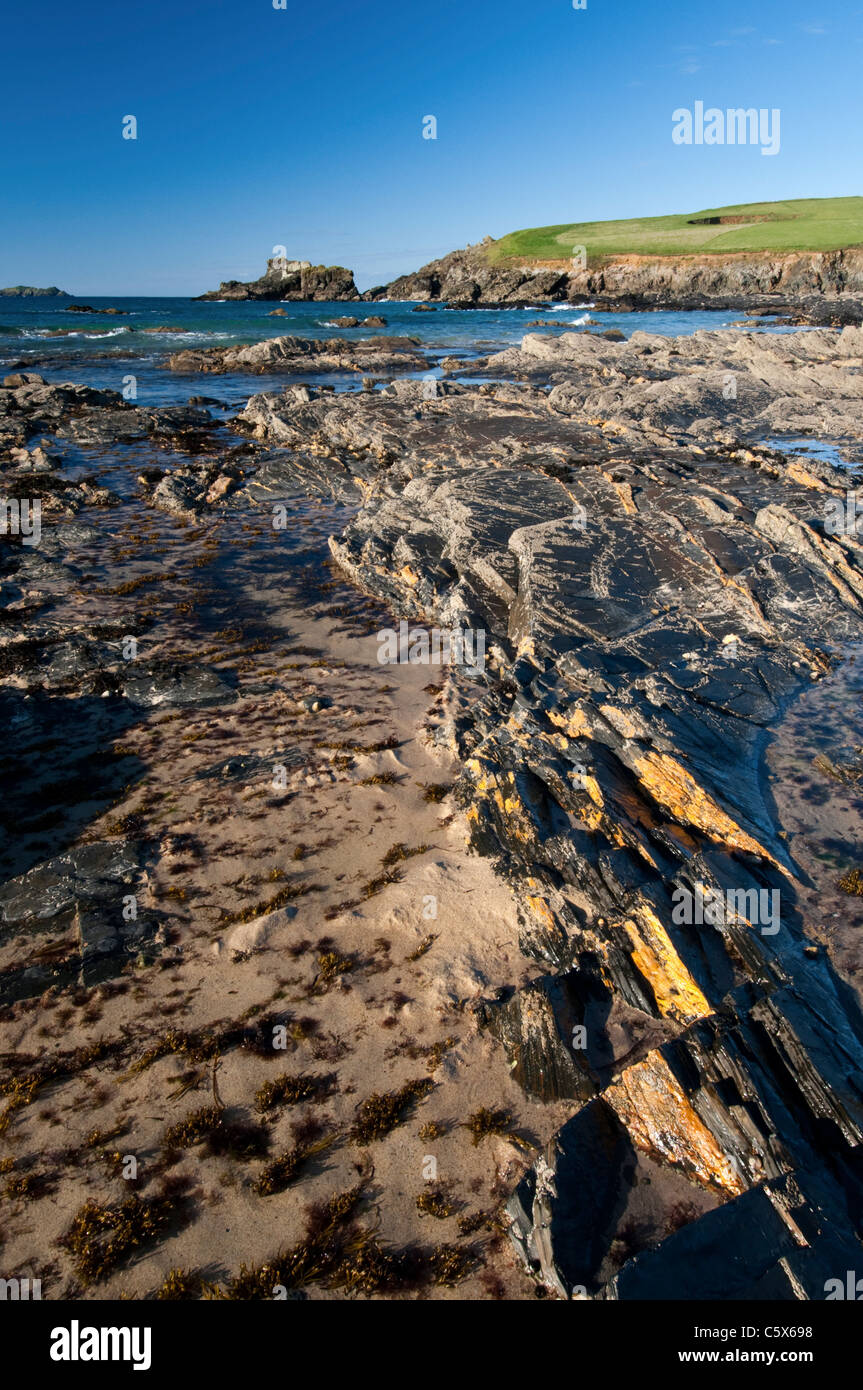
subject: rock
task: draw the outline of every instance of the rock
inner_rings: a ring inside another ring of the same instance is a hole
[[[368,327],[383,327],[387,326],[387,321],[384,317],[378,316],[369,316],[362,320],[362,325]]]
[[[150,708],[166,705],[173,707],[202,707],[232,703],[237,697],[237,693],[210,668],[193,666],[187,663],[176,664],[166,660],[147,664],[140,662],[134,663],[134,670],[125,675],[121,672],[120,693],[134,705]]]
[[[228,947],[231,952],[237,955],[246,955],[263,948],[268,938],[270,928],[267,918],[262,918],[255,921],[243,924],[236,928],[230,935],[228,939]]]
[[[255,374],[325,372],[367,371],[414,371],[430,365],[428,358],[417,350],[417,339],[381,337],[367,340],[324,339],[303,339],[291,336],[284,336],[237,348],[218,348],[182,351],[171,356],[167,364],[173,371],[222,373],[242,371]]]
[[[137,847],[130,842],[104,841],[85,845],[38,866],[18,878],[10,880],[0,887],[0,921],[5,926],[26,926],[38,929],[64,913],[71,912],[82,897],[91,902],[120,903],[123,887],[131,885],[138,870],[139,856]]]
[[[154,505],[184,520],[193,522],[210,507],[220,502],[239,487],[243,477],[243,470],[237,465],[194,464],[161,474],[139,475],[139,480],[147,491],[151,489],[150,496]]]
[[[845,497],[849,475],[821,461],[788,459],[760,442],[779,424],[863,444],[860,329],[799,334],[702,333],[676,341],[638,332],[623,343],[581,334],[537,335],[471,369],[498,382],[474,388],[449,382],[428,409],[420,381],[399,380],[380,392],[312,398],[300,408],[272,393],[252,399],[240,418],[265,442],[318,457],[319,478],[337,475],[331,458],[345,459],[363,485],[362,505],[330,549],[342,570],[401,617],[484,632],[503,660],[480,674],[473,698],[456,699],[439,735],[465,769],[454,794],[468,815],[473,850],[493,857],[521,902],[521,950],[537,967],[527,985],[481,1008],[480,1021],[503,1045],[514,1076],[532,1095],[565,1102],[576,1110],[526,1176],[510,1207],[514,1245],[542,1280],[559,1294],[634,1298],[681,1285],[706,1298],[727,1286],[744,1297],[823,1297],[824,1269],[850,1269],[855,1238],[846,1213],[863,1202],[855,1156],[863,1139],[863,1033],[858,1005],[823,953],[806,953],[815,929],[795,890],[796,870],[762,772],[763,741],[823,663],[815,652],[843,651],[863,641],[863,547],[858,537],[826,534],[823,503]],[[700,886],[739,904],[717,923],[681,921],[674,906]],[[633,1254],[615,1233],[624,1213],[653,1203],[652,1251]],[[775,924],[758,916],[764,901],[782,902]],[[723,421],[727,443],[715,444],[709,419]],[[727,371],[736,375],[737,395],[721,393]]]
[[[13,373],[4,378],[2,384],[5,389],[12,389],[33,385],[39,385],[43,386],[46,384],[43,377],[35,373],[26,372],[28,373]]]
[[[203,437],[218,427],[208,412],[190,407],[140,407],[124,400],[120,393],[68,383],[47,383],[35,373],[15,373],[6,378],[0,392],[0,446],[23,447],[33,435],[55,434],[62,439],[70,439],[79,444],[93,445],[145,438],[161,438],[178,448],[197,448]]]
[[[310,262],[272,258],[267,261],[267,270],[259,280],[252,282],[223,281],[218,290],[198,296],[197,300],[245,300],[326,301],[357,300],[361,297],[355,286],[352,272],[340,266],[312,266]]]
[[[89,305],[75,305],[67,306],[65,311],[72,313],[100,314],[105,315],[127,315],[127,311],[120,310],[113,307],[101,308],[95,308]],[[153,331],[162,331],[160,330],[150,330]]]
[[[273,752],[270,756],[264,757],[256,755],[235,755],[195,774],[195,780],[212,778],[231,782],[240,781],[250,783],[260,779],[272,782],[276,767],[295,768],[304,765],[304,759],[295,748]]]
[[[287,312],[284,308],[279,308],[269,312],[268,316],[280,316],[282,317],[287,316]]]
[[[206,493],[205,500],[208,505],[212,505],[225,496],[239,484],[236,478],[226,474],[220,474],[211,485]]]
[[[610,259],[596,268],[575,269],[562,258],[559,268],[494,260],[494,243],[484,242],[477,246],[457,250],[362,296],[369,299],[444,301],[451,307],[501,307],[531,304],[543,299],[580,304],[589,298],[595,308],[622,312],[652,308],[762,310],[767,313],[791,312],[795,322],[841,325],[863,323],[863,250],[853,248],[817,253],[643,257]]]
[[[494,265],[487,259],[488,245],[453,252],[423,267],[414,274],[399,277],[386,287],[382,297],[394,300],[420,300],[416,311],[423,312],[435,307],[429,300],[446,301],[450,307],[503,307],[534,302],[539,298],[567,298],[568,278],[566,273],[539,268],[505,269]]]
[[[334,702],[328,697],[320,695],[304,696],[297,701],[297,707],[307,712],[317,712],[322,709],[331,708]]]
[[[349,317],[341,317],[333,320],[333,326],[341,328],[350,328],[358,326],[360,321],[355,317],[347,316]]]

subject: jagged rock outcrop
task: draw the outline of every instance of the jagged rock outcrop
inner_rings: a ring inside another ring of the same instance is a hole
[[[570,297],[568,266],[551,269],[533,266],[519,267],[495,266],[486,259],[484,247],[468,247],[431,262],[414,273],[399,277],[385,287],[369,292],[366,297],[378,299],[427,301],[440,300],[467,305],[531,303],[539,299],[566,299]]]
[[[623,309],[667,307],[743,309],[747,307],[804,312],[816,322],[833,315],[837,322],[860,323],[860,299],[863,294],[863,251],[856,248],[822,253],[750,254],[659,257],[627,256],[605,258],[602,263],[581,269],[567,261],[539,263],[494,262],[489,258],[490,238],[480,246],[458,250],[363,296],[378,299],[429,301],[441,300],[468,307],[535,303],[539,300],[590,302]]]
[[[686,300],[700,295],[732,304],[770,295],[793,301],[813,296],[863,295],[863,252],[858,247],[826,252],[808,252],[691,256],[654,258],[634,256],[612,258],[595,270],[576,271],[571,278],[572,291],[594,295],[633,296],[645,303],[652,298],[662,302]]]
[[[24,372],[5,377],[0,388],[0,464],[10,451],[25,446],[35,435],[48,431],[79,444],[95,444],[149,437],[183,441],[187,447],[211,433],[215,426],[211,416],[206,410],[191,406],[143,407],[127,401],[118,392],[70,383],[47,383],[38,373]]]
[[[464,761],[459,789],[476,851],[493,856],[520,895],[523,951],[536,967],[530,984],[480,1006],[479,1018],[506,1050],[515,1076],[531,1094],[568,1107],[570,1116],[508,1203],[514,1244],[537,1277],[563,1297],[822,1298],[826,1280],[855,1267],[863,1223],[863,1019],[859,998],[812,939],[817,929],[762,770],[765,744],[787,707],[863,640],[863,546],[853,527],[837,534],[825,525],[827,504],[844,505],[850,476],[822,462],[789,460],[754,439],[775,428],[774,396],[795,429],[825,425],[824,399],[835,400],[835,423],[844,440],[862,444],[860,333],[848,330],[753,341],[744,334],[623,343],[534,339],[482,366],[482,376],[523,372],[526,384],[445,385],[432,401],[411,381],[365,397],[255,397],[240,418],[260,439],[317,456],[323,480],[349,465],[365,502],[331,552],[354,581],[410,619],[486,630],[492,660],[464,699],[456,680],[445,736]],[[711,442],[701,392],[726,356],[750,385],[729,402],[720,442]],[[632,1229],[648,1213],[651,1241],[642,1249]],[[705,897],[722,909],[706,917],[692,906]]]
[[[581,418],[605,420],[605,427],[659,439],[682,432],[699,444],[763,439],[784,433],[812,433],[821,438],[857,438],[859,414],[859,373],[863,363],[863,329],[849,327],[836,334],[827,329],[792,335],[753,332],[701,331],[683,339],[636,332],[626,341],[611,341],[591,333],[528,334],[519,346],[459,369],[459,375],[498,373],[552,386],[548,406],[556,412]]]
[[[305,339],[292,336],[283,336],[236,348],[187,349],[174,354],[168,359],[168,367],[177,372],[248,372],[252,374],[344,372],[372,373],[417,370],[430,365],[428,358],[419,349],[419,341],[413,338],[380,336],[372,339]]]
[[[196,297],[199,301],[240,300],[330,301],[341,300],[357,301],[360,297],[355,285],[352,271],[340,266],[315,266],[305,261],[289,261],[283,258],[270,258],[267,263],[267,270],[258,280],[251,282],[228,281],[221,284],[219,289]]]

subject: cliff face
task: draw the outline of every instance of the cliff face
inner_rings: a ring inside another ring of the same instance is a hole
[[[682,257],[617,257],[597,266],[577,269],[568,261],[523,264],[491,263],[488,253],[493,241],[487,237],[482,244],[453,252],[389,283],[359,294],[351,271],[341,266],[312,266],[309,262],[269,259],[265,274],[254,282],[228,281],[197,299],[205,301],[232,300],[307,301],[393,301],[442,302],[466,306],[527,304],[542,300],[581,302],[586,299],[613,301],[621,307],[714,307],[718,308],[777,307],[838,296],[863,296],[863,249],[815,253]]]
[[[617,257],[598,267],[574,268],[568,262],[516,265],[492,264],[488,258],[489,238],[480,246],[454,252],[371,293],[374,298],[440,300],[473,305],[534,302],[538,299],[578,301],[599,296],[649,305],[687,305],[693,301],[714,300],[717,307],[732,307],[768,296],[779,296],[789,301],[818,296],[863,294],[863,251],[855,249],[816,253],[683,257]]]
[[[530,265],[513,268],[491,265],[485,253],[492,240],[486,238],[482,245],[455,251],[423,267],[415,273],[399,277],[383,289],[369,292],[376,298],[423,301],[438,300],[469,304],[530,302],[538,297],[564,300],[569,298],[569,267],[566,262],[552,268],[535,265]]]
[[[268,259],[266,273],[255,282],[228,281],[221,284],[218,291],[209,292],[195,298],[204,301],[229,300],[317,301],[358,300],[360,296],[350,270],[339,266],[314,266],[304,261],[288,261],[282,258]]]
[[[849,249],[822,253],[802,253],[671,258],[626,257],[615,260],[595,271],[581,271],[570,277],[573,290],[595,293],[628,294],[740,296],[778,294],[791,298],[815,295],[863,294],[863,250]]]

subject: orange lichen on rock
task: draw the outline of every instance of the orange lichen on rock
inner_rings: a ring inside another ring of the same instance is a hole
[[[549,719],[563,729],[573,739],[591,736],[591,727],[584,710],[581,704],[577,704],[563,715],[557,709],[550,709],[548,713]]]
[[[774,857],[757,841],[738,826],[697,783],[693,777],[669,754],[650,751],[635,758],[635,771],[642,785],[654,799],[679,821],[699,829],[713,840],[730,848],[744,850],[758,855],[780,868]]]
[[[822,491],[827,490],[827,484],[811,473],[796,460],[790,460],[785,467],[790,480],[811,489]]]
[[[747,1185],[714,1136],[695,1112],[678,1081],[659,1052],[655,1051],[625,1071],[619,1080],[606,1089],[604,1096],[628,1131],[634,1144],[649,1155],[679,1166],[692,1178],[706,1187],[734,1196],[741,1194]]]
[[[526,899],[526,905],[533,915],[543,926],[552,931],[557,931],[557,921],[546,899],[542,897],[529,895]]]
[[[664,927],[652,910],[645,905],[639,910],[638,923],[630,918],[622,924],[632,946],[632,961],[650,986],[661,1014],[678,1022],[687,1024],[711,1014],[712,1008],[678,955]]]
[[[613,486],[622,506],[625,515],[636,515],[638,510],[633,500],[632,485],[614,478],[611,474],[603,470],[602,477]]]
[[[510,772],[499,776],[485,769],[478,758],[470,758],[465,767],[474,774],[477,798],[492,799],[507,823],[508,833],[526,844],[535,838],[535,829],[529,812],[516,791],[514,774]]]

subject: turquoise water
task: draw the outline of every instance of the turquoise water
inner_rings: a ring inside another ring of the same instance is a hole
[[[545,305],[499,310],[451,310],[438,306],[434,312],[417,312],[413,303],[351,303],[197,302],[188,298],[0,298],[0,370],[36,369],[50,381],[66,380],[123,391],[124,377],[134,375],[140,405],[184,404],[191,395],[202,394],[234,407],[256,392],[284,389],[285,376],[175,374],[165,369],[166,357],[185,348],[231,347],[285,334],[309,338],[405,336],[415,338],[434,363],[447,355],[471,359],[518,344],[527,332],[549,333],[585,328],[592,319],[603,329],[617,328],[628,338],[636,329],[671,336],[731,326],[738,315],[728,311],[599,313],[588,305]],[[360,389],[357,373],[302,376],[307,383],[327,382],[339,390]],[[333,321],[344,316],[362,317],[384,316],[385,328],[336,328]],[[67,309],[74,303],[121,310],[123,315],[73,314]],[[535,326],[536,319],[550,320],[554,326]],[[273,309],[283,309],[286,315],[273,317]]]

